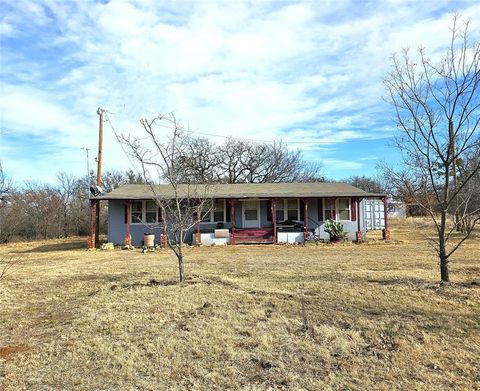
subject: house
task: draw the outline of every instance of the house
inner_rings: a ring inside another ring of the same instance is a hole
[[[204,198],[212,199],[213,205],[210,212],[199,220],[187,237],[189,243],[218,244],[267,243],[295,242],[300,243],[313,238],[329,241],[329,234],[324,231],[325,220],[329,219],[341,222],[349,240],[362,240],[365,236],[367,224],[363,206],[367,200],[381,200],[384,212],[388,210],[385,194],[368,193],[350,185],[342,183],[321,183],[310,183],[215,184],[205,188]],[[92,239],[94,210],[97,202],[108,201],[108,241],[118,244],[131,240],[132,245],[142,245],[143,236],[147,231],[155,233],[155,243],[160,243],[164,228],[161,215],[155,201],[155,196],[165,199],[173,198],[171,185],[156,185],[154,193],[149,185],[128,184],[120,187],[111,192],[91,198]],[[384,238],[388,238],[387,215],[382,216],[384,231]],[[192,185],[179,185],[179,192],[188,192]]]

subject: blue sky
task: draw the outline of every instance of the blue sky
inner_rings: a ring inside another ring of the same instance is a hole
[[[382,160],[393,162],[398,158],[391,146],[394,128],[391,108],[384,103],[382,81],[389,69],[389,56],[405,47],[417,48],[421,43],[435,56],[444,51],[448,42],[451,14],[454,10],[471,19],[472,37],[480,37],[480,5],[473,1],[386,1],[382,2],[340,1],[276,2],[260,1],[112,1],[0,0],[0,159],[7,174],[19,185],[24,181],[54,182],[56,173],[65,171],[82,176],[86,170],[86,155],[82,147],[90,148],[90,167],[94,166],[98,127],[97,107],[107,108],[116,131],[126,134],[140,134],[139,119],[172,110],[190,130],[216,135],[212,140],[218,142],[225,136],[267,140],[281,138],[293,148],[302,148],[307,159],[323,162],[326,177],[339,179],[353,175],[375,175],[375,163]],[[106,123],[104,146],[104,169],[127,169],[130,165]]]

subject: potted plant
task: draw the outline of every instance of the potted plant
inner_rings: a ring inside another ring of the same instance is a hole
[[[345,238],[345,233],[343,230],[343,226],[340,222],[334,221],[328,218],[325,222],[324,227],[324,231],[328,233],[330,237],[330,242],[334,243],[339,241]]]
[[[152,231],[144,233],[144,246],[148,248],[149,247],[153,247],[154,245],[155,235]]]

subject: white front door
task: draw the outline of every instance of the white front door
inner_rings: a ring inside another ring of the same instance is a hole
[[[252,201],[242,201],[243,228],[260,228],[260,203],[257,199]]]

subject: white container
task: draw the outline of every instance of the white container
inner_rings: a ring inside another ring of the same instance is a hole
[[[144,234],[144,246],[147,247],[154,247],[155,234]]]

